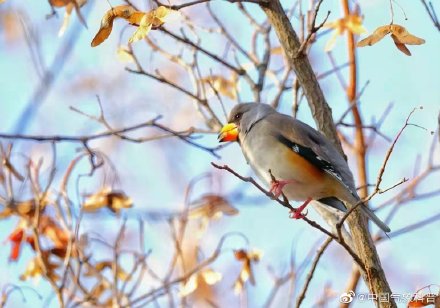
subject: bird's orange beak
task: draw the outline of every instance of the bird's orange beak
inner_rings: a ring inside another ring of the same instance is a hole
[[[227,123],[229,124],[224,125],[219,134],[218,137],[219,142],[226,142],[237,141],[238,137],[238,128],[236,124],[232,123]]]

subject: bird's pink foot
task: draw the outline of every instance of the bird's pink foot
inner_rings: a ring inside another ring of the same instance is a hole
[[[288,184],[292,183],[294,181],[292,180],[274,180],[272,181],[271,182],[271,186],[269,192],[271,192],[274,196],[277,200],[282,193],[282,189]]]
[[[290,216],[288,216],[292,219],[301,219],[305,217],[306,216],[302,214],[302,212],[306,207],[312,200],[313,199],[309,198],[300,206],[295,210],[290,212]]]

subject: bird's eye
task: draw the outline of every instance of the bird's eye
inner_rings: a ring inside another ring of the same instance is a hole
[[[236,119],[240,119],[242,115],[243,114],[239,113],[235,115],[234,118]]]

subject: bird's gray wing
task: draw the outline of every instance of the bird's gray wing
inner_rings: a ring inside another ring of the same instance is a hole
[[[276,138],[281,142],[306,159],[315,166],[331,175],[347,188],[356,199],[358,199],[352,174],[346,161],[329,140],[313,128],[308,125],[289,116],[279,113],[275,113],[268,116],[266,120],[273,125],[277,134]]]

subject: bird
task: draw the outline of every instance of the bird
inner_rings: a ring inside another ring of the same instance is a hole
[[[345,159],[328,138],[307,124],[288,115],[280,113],[271,106],[263,103],[240,103],[233,107],[228,117],[228,122],[221,130],[218,137],[219,142],[232,142],[236,141],[240,144],[244,157],[258,177],[270,187],[270,192],[277,198],[282,195],[286,196],[288,200],[305,202],[292,213],[292,218],[299,219],[305,216],[301,213],[313,199],[338,211],[347,212],[347,208],[344,203],[356,206],[384,232],[391,232],[390,228],[376,216],[374,212],[365,205],[357,194],[353,176]]]

